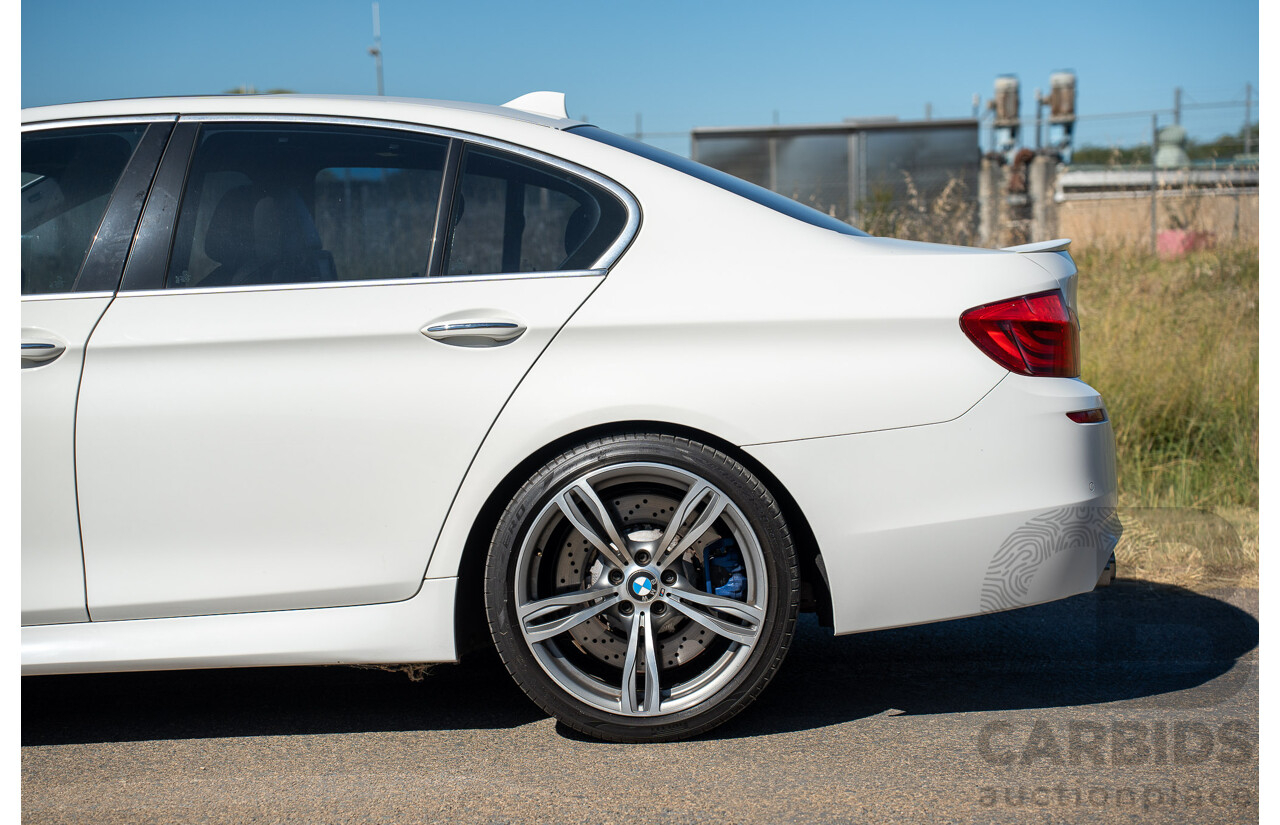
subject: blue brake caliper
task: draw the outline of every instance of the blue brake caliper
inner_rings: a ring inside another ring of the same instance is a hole
[[[703,550],[703,560],[706,591],[710,594],[738,600],[745,599],[747,583],[743,558],[733,538],[725,537],[710,543]]]

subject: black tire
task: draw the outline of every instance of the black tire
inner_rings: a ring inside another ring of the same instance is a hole
[[[726,453],[688,439],[658,434],[635,433],[598,439],[568,451],[547,462],[519,489],[499,519],[489,551],[485,580],[485,602],[490,630],[506,668],[530,698],[565,725],[592,737],[621,742],[671,741],[703,733],[729,720],[757,697],[780,667],[794,634],[800,585],[796,551],[776,500],[756,477]],[[650,690],[651,673],[657,673],[658,689]]]

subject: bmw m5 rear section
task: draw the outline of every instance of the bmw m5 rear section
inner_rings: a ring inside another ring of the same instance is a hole
[[[529,699],[573,729],[616,742],[667,741],[706,732],[746,709],[780,670],[800,611],[826,599],[837,634],[922,623],[1029,605],[1090,590],[1108,563],[1117,539],[1114,439],[1104,400],[1080,379],[1075,266],[1060,239],[998,252],[870,237],[842,220],[704,166],[566,117],[562,95],[540,91],[499,106],[394,99],[258,96],[113,101],[25,111],[23,133],[23,671],[33,673],[313,664],[455,662],[477,636],[491,643]]]

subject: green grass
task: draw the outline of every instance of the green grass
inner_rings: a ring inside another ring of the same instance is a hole
[[[1121,506],[1130,507],[1258,508],[1259,374],[1258,370],[1259,266],[1257,246],[1240,246],[1200,252],[1167,263],[1146,252],[1085,248],[1074,253],[1079,270],[1079,312],[1082,329],[1083,379],[1103,393],[1116,431]]]

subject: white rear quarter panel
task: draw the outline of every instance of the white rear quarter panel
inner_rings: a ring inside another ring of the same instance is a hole
[[[497,420],[463,484],[432,558],[428,576],[454,576],[468,531],[486,498],[517,462],[553,440],[589,427],[621,421],[657,422],[699,429],[740,446],[919,426],[959,418],[1007,373],[966,339],[958,320],[969,306],[1058,287],[1059,282],[1045,270],[1016,254],[846,236],[806,225],[652,163],[627,175],[606,165],[639,162],[600,157],[596,164],[626,181],[646,209],[637,240],[535,366]]]

